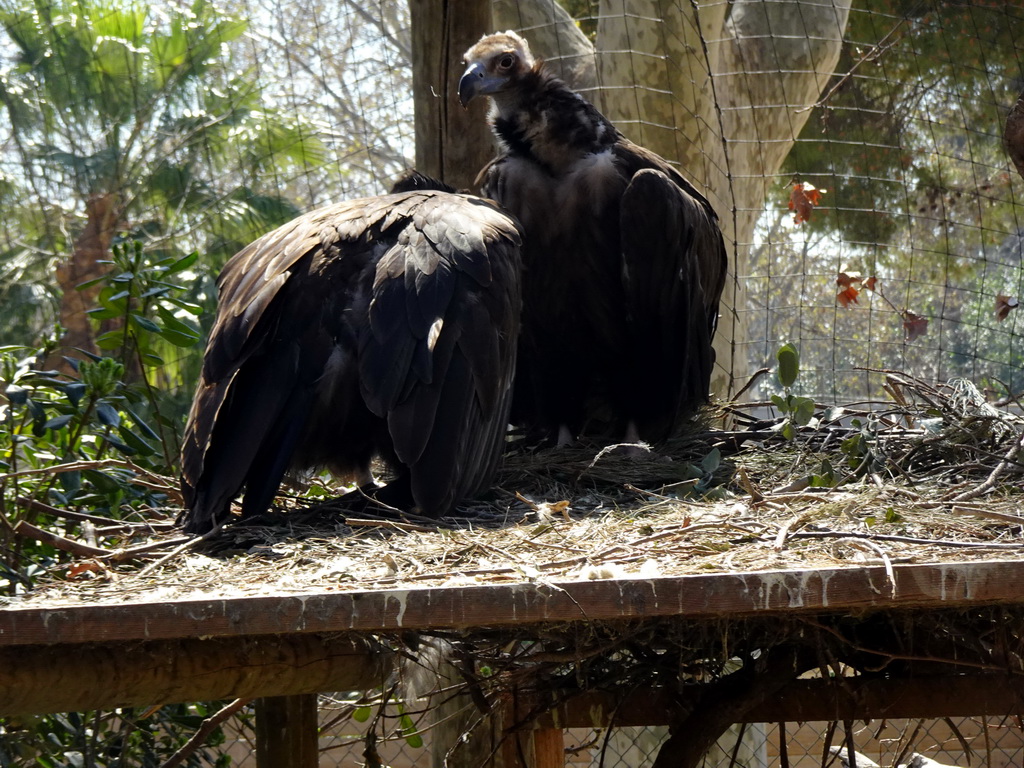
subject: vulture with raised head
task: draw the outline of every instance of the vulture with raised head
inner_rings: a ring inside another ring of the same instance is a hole
[[[481,173],[482,191],[519,219],[524,233],[523,313],[512,421],[557,438],[560,445],[583,433],[610,439],[661,441],[677,433],[683,422],[708,398],[714,358],[713,344],[728,258],[716,214],[707,200],[663,158],[627,140],[597,109],[533,59],[526,41],[512,31],[485,36],[465,54],[466,69],[459,83],[459,99],[464,106],[477,96],[488,95],[493,102],[489,119],[501,152]]]
[[[257,515],[268,509],[286,472],[321,467],[352,477],[383,502],[437,516],[488,485],[497,466],[507,428],[520,310],[520,234],[517,223],[490,201],[456,193],[425,177],[412,173],[396,185],[398,193],[344,202],[308,213],[253,242],[228,261],[218,279],[219,305],[187,425],[182,454],[182,489],[186,506],[180,520],[188,532],[203,533],[229,518],[230,503],[243,490],[242,517]],[[368,468],[374,454],[382,457],[397,477],[378,491]]]

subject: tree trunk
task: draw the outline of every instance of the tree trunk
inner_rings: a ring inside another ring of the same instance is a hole
[[[528,41],[535,58],[542,58],[551,69],[572,88],[588,94],[588,98],[596,98],[594,91],[597,86],[597,60],[593,45],[579,28],[571,15],[555,2],[517,2],[513,0],[493,0],[494,28],[500,30],[508,29],[529,30]]]
[[[601,90],[591,100],[630,138],[675,163],[705,193],[719,214],[732,257],[716,344],[718,365],[712,386],[723,397],[746,383],[746,361],[733,352],[745,339],[743,317],[744,303],[736,276],[746,273],[747,254],[767,195],[782,164],[838,62],[851,0],[835,0],[829,5],[810,0],[710,2],[678,3],[667,0],[602,0],[597,39],[597,78]],[[497,0],[495,14],[500,22],[525,29],[538,54],[548,57],[569,49],[574,60],[586,60],[586,50],[580,38],[569,33],[554,0],[535,0],[508,11],[507,0]],[[585,90],[585,77],[574,84]]]
[[[60,347],[46,362],[46,367],[67,370],[69,366],[62,360],[62,355],[83,356],[74,352],[75,348],[96,354],[95,334],[87,311],[94,307],[101,287],[96,285],[79,290],[78,286],[87,281],[96,279],[108,271],[108,266],[99,262],[110,258],[110,246],[120,222],[119,198],[116,193],[95,194],[86,201],[86,224],[74,242],[71,255],[56,268],[56,276],[61,295],[60,322],[66,331],[60,341]]]
[[[410,5],[413,38],[412,43],[416,162],[419,171],[462,189],[473,189],[476,176],[493,155],[493,140],[484,118],[486,107],[482,99],[463,110],[457,99],[457,85],[462,72],[461,60],[465,51],[491,28],[491,10],[489,0],[465,0],[461,2],[421,0],[413,0]]]

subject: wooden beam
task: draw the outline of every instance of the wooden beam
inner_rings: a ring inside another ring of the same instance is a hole
[[[533,743],[534,761],[533,768],[565,768],[565,758],[563,730],[559,728],[544,728],[533,731]]]
[[[747,711],[740,722],[789,722],[834,721],[886,718],[929,718],[1024,714],[1024,677],[1008,675],[973,674],[898,679],[844,678],[840,681],[819,679],[798,680],[788,684],[769,700]],[[534,728],[607,727],[670,725],[697,703],[698,691],[691,700],[664,689],[651,688],[632,691],[624,696],[605,692],[587,692],[574,697],[547,712],[532,722]],[[520,697],[520,712],[529,712],[539,704],[528,697]]]
[[[673,577],[562,582],[549,585],[542,582],[348,592],[328,591],[301,594],[47,607],[33,604],[0,609],[0,646],[31,645],[316,632],[386,632],[403,629],[442,630],[511,626],[550,622],[635,620],[668,617],[711,619],[759,615],[809,615],[928,608],[935,609],[1024,604],[1024,560],[893,566],[894,584],[882,566],[793,571],[702,574]]]
[[[66,646],[0,648],[0,715],[28,714],[219,699],[282,696],[340,690],[369,690],[382,684],[390,669],[390,655],[374,652],[359,640],[306,634],[299,636],[167,641]]]
[[[255,707],[256,721],[256,768],[317,768],[319,764],[318,733],[318,696],[314,693],[291,696],[257,698]]]
[[[410,5],[412,32],[416,165],[420,171],[460,188],[470,189],[478,172],[494,154],[493,140],[485,119],[487,107],[486,99],[480,99],[465,110],[457,101],[457,85],[462,72],[462,54],[482,36],[492,31],[491,0],[411,0]]]

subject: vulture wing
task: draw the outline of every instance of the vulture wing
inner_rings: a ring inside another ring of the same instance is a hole
[[[444,512],[460,499],[478,491],[491,479],[499,458],[507,423],[516,346],[520,300],[519,277],[519,233],[515,224],[493,204],[463,196],[436,195],[411,210],[408,223],[376,265],[368,318],[360,342],[360,380],[362,395],[371,411],[386,421],[398,465],[407,469],[413,502],[428,515]]]
[[[712,341],[717,323],[718,307],[725,280],[727,257],[723,238],[707,202],[666,164],[662,169],[645,168],[633,174],[621,199],[620,220],[626,312],[636,369],[640,372],[637,395],[635,416],[640,433],[659,441],[672,435],[679,419],[706,401],[714,360]]]
[[[229,260],[220,275],[218,312],[206,349],[201,376],[188,419],[182,451],[182,489],[188,513],[184,521],[189,531],[206,531],[225,518],[231,500],[247,482],[249,507],[265,507],[275,492],[312,403],[311,391],[330,349],[316,353],[300,344],[298,336],[315,334],[315,304],[324,298],[323,288],[307,302],[301,300],[301,274],[309,274],[312,261],[332,245],[336,234],[325,225],[332,213],[340,213],[343,205],[303,216],[252,243]]]
[[[364,470],[374,452],[392,463],[400,477],[411,476],[413,500],[428,512],[441,512],[491,478],[505,426],[519,307],[519,235],[516,225],[493,205],[474,198],[429,190],[350,201],[310,213],[257,240],[230,260],[219,278],[219,307],[189,419],[182,454],[182,486],[188,511],[182,516],[187,530],[202,533],[226,518],[231,500],[245,487],[242,516],[258,514],[269,506],[286,470],[322,466],[344,472]]]

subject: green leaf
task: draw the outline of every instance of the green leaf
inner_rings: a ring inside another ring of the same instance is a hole
[[[812,399],[803,397],[796,397],[791,401],[793,419],[797,424],[802,426],[809,423],[814,414],[815,403]]]
[[[152,429],[136,412],[130,409],[125,409],[134,423],[143,433],[148,439],[159,441],[160,437],[157,432]]]
[[[202,307],[197,304],[179,299],[175,298],[168,298],[166,302],[180,308],[192,315],[197,317],[201,315],[203,311]]]
[[[97,491],[104,494],[114,493],[120,490],[121,484],[113,477],[102,471],[90,469],[82,470],[82,477],[90,482]]]
[[[101,335],[95,340],[97,347],[103,350],[108,350],[119,349],[125,340],[125,336],[123,330],[114,330]]]
[[[714,473],[719,467],[721,463],[721,451],[717,448],[713,448],[701,461],[701,468],[708,474]]]
[[[121,416],[117,409],[116,409],[108,403],[102,402],[96,406],[96,416],[98,421],[105,426],[118,427],[121,423]]]
[[[119,317],[124,314],[124,308],[120,308],[107,305],[93,308],[86,311],[93,319],[100,320],[111,319]]]
[[[130,320],[141,329],[147,331],[160,334],[162,330],[158,324],[143,316],[134,313],[130,315]]]
[[[110,445],[123,454],[129,456],[136,455],[137,451],[133,448],[125,443],[107,434],[104,439]]]
[[[778,378],[783,387],[788,388],[792,387],[796,381],[799,373],[799,354],[796,348],[791,344],[786,344],[779,348],[776,354],[778,365]]]
[[[156,453],[156,449],[137,434],[122,424],[118,428],[118,433],[124,442],[135,451],[138,455],[145,456],[149,456]]]
[[[28,399],[29,390],[20,386],[12,384],[7,387],[5,394],[9,401],[14,405],[24,405]]]
[[[71,382],[63,386],[65,395],[70,403],[72,405],[77,407],[85,393],[86,389],[86,385],[81,382]]]
[[[160,335],[176,346],[185,348],[193,346],[201,339],[200,330],[180,320],[169,310],[161,305],[157,309],[163,324],[163,328]]]
[[[787,401],[783,398],[776,394],[771,395],[771,400],[776,407],[783,413],[789,413],[789,407]]]
[[[43,426],[46,429],[58,430],[64,427],[72,420],[73,416],[71,413],[55,417],[45,422]]]
[[[422,738],[418,733],[414,722],[410,716],[406,714],[402,714],[399,720],[402,733],[405,735],[405,741],[410,747],[417,748],[422,748],[423,744]]]
[[[367,706],[359,707],[353,710],[352,719],[359,723],[367,722],[371,715],[371,708]]]
[[[781,434],[785,439],[790,441],[794,439],[796,435],[795,429],[791,421],[786,421],[783,426],[781,430]]]
[[[191,267],[198,259],[199,255],[198,251],[193,251],[193,252],[175,261],[166,267],[165,274],[169,275],[183,271]]]

